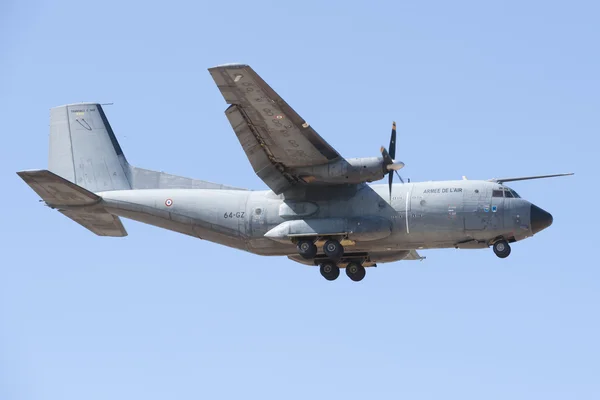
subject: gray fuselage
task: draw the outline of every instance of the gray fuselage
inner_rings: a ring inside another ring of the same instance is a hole
[[[530,217],[531,203],[518,197],[515,192],[498,183],[483,181],[460,180],[395,184],[390,199],[387,185],[363,185],[343,187],[316,187],[295,196],[276,195],[270,191],[223,190],[205,189],[156,189],[113,191],[98,193],[103,199],[102,205],[113,214],[239,249],[262,255],[296,255],[297,251],[292,239],[275,240],[264,235],[287,221],[302,221],[308,223],[320,221],[341,221],[362,218],[375,218],[390,225],[383,234],[358,237],[345,252],[392,253],[404,250],[436,248],[484,248],[497,238],[503,237],[510,241],[519,241],[534,234]],[[382,261],[394,261],[393,257],[381,257]]]

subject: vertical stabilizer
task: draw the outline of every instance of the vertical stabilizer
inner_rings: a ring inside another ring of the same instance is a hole
[[[52,108],[50,114],[49,170],[62,177],[92,192],[132,189],[128,178],[128,165],[122,150],[106,117],[101,105],[96,103],[80,103]]]

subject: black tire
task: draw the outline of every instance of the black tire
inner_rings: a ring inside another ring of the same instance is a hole
[[[302,240],[297,243],[297,247],[299,255],[303,257],[305,259],[314,259],[317,253],[317,248],[315,244],[311,241],[309,240]]]
[[[334,239],[327,241],[323,247],[323,251],[328,258],[334,261],[339,261],[342,257],[344,253],[344,249],[340,242]]]
[[[497,257],[501,258],[505,258],[509,256],[511,252],[511,248],[508,242],[504,240],[499,240],[493,244],[493,250]]]
[[[356,282],[360,281],[365,277],[366,273],[366,269],[360,264],[356,262],[350,262],[346,267],[346,273],[348,277],[352,280]]]
[[[338,278],[340,274],[340,270],[338,266],[334,263],[332,262],[325,262],[321,264],[320,265],[320,272],[322,276],[326,279],[330,281],[332,281]]]

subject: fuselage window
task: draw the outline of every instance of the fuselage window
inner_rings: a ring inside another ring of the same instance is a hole
[[[493,197],[503,197],[503,191],[501,190],[493,190],[492,198]]]
[[[511,191],[510,190],[506,190],[505,193],[505,197],[509,198],[513,198],[514,197]]]

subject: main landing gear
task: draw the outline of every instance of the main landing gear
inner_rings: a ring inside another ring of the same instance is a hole
[[[340,242],[334,239],[332,239],[327,241],[323,247],[323,251],[328,258],[335,261],[339,261],[342,257],[344,253],[344,249]]]
[[[314,259],[317,253],[317,247],[312,240],[302,240],[297,243],[297,248],[300,255],[301,256],[306,259]]]
[[[496,255],[500,258],[505,258],[509,256],[511,252],[511,248],[509,244],[506,240],[503,239],[498,241],[494,242],[493,246],[493,250]]]
[[[352,280],[356,282],[361,281],[366,276],[366,270],[359,260],[343,261],[344,251],[344,246],[336,239],[328,239],[323,246],[323,251],[326,257],[319,263],[321,275],[327,280],[332,281],[338,278],[340,274],[340,268],[338,264],[342,260],[342,265],[346,263],[346,275]],[[297,242],[297,246],[298,254],[305,259],[312,260],[317,256],[318,249],[314,239],[303,239]]]
[[[326,279],[330,281],[332,281],[338,278],[340,274],[340,269],[335,263],[330,261],[325,261],[327,262],[323,262],[320,266],[320,272],[322,276]]]
[[[352,280],[356,282],[360,281],[365,277],[366,273],[366,269],[360,264],[356,262],[350,262],[346,267],[346,273],[348,277]]]
[[[346,267],[346,274],[351,280],[356,282],[360,281],[364,278],[366,274],[366,270],[364,266],[357,262],[353,261],[348,263]],[[340,274],[340,269],[338,265],[333,262],[328,260],[321,263],[320,268],[321,275],[327,280],[332,281],[338,278]]]
[[[328,259],[336,262],[340,260],[344,253],[344,249],[342,245],[338,240],[334,239],[330,239],[323,245],[323,250]],[[299,255],[306,259],[314,259],[317,254],[317,247],[314,242],[314,240],[308,239],[304,239],[297,242],[297,248]]]

